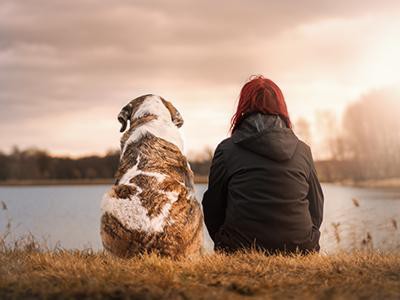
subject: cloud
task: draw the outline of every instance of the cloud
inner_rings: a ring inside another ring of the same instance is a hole
[[[0,147],[9,147],[11,143],[24,144],[17,137],[22,135],[22,128],[32,130],[32,141],[56,149],[60,148],[44,142],[44,135],[56,136],[57,132],[52,126],[54,117],[63,116],[63,122],[76,124],[77,116],[85,119],[85,113],[96,111],[97,121],[112,117],[131,98],[143,93],[154,92],[174,99],[187,116],[198,122],[207,122],[210,108],[217,107],[222,110],[217,121],[218,132],[209,139],[218,140],[226,131],[226,124],[241,85],[251,73],[268,73],[282,83],[290,98],[300,90],[300,97],[307,81],[320,76],[321,70],[329,68],[329,74],[347,72],[353,62],[359,60],[360,49],[369,43],[363,35],[375,20],[391,18],[400,6],[399,1],[302,1],[296,4],[292,1],[252,1],[248,2],[231,0],[211,1],[116,1],[110,2],[89,0],[77,1],[63,1],[41,0],[37,1],[5,0],[0,3],[0,117],[2,124],[1,136],[5,137]],[[205,128],[203,133],[196,132],[197,124],[189,121],[187,131],[190,143],[198,138],[204,143],[211,129]],[[107,133],[103,148],[107,148],[115,131],[109,125]],[[68,137],[64,148],[78,147],[70,134],[64,133]],[[295,110],[300,111],[299,102],[293,101]],[[96,146],[101,144],[102,137],[96,137]],[[339,84],[335,83],[327,88],[333,89]],[[346,43],[341,39],[346,36]]]

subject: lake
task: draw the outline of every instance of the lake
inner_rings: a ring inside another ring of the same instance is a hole
[[[101,196],[111,187],[106,185],[89,185],[87,186],[38,186],[16,187],[0,187],[0,201],[4,202],[7,209],[3,211],[0,204],[0,234],[7,232],[7,223],[11,226],[8,241],[16,240],[31,233],[39,242],[45,243],[50,247],[59,246],[67,249],[102,248],[99,232],[100,210]],[[383,250],[400,249],[400,234],[398,226],[400,225],[400,189],[373,189],[346,187],[330,184],[323,184],[325,199],[324,221],[321,230],[321,249],[325,252],[330,253],[340,250],[371,248]],[[207,186],[199,183],[196,187],[197,198],[201,200],[203,194]],[[206,232],[206,245],[208,249],[212,249],[212,243]]]

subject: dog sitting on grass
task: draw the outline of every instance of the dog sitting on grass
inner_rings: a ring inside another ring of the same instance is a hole
[[[147,252],[153,252],[173,258],[190,257],[197,256],[201,252],[203,240],[203,217],[200,205],[195,198],[193,175],[187,160],[183,153],[183,142],[178,129],[183,125],[183,119],[175,107],[169,102],[158,96],[152,95],[144,95],[133,100],[121,110],[118,119],[122,125],[121,132],[125,131],[129,122],[129,129],[122,135],[120,163],[117,171],[115,184],[102,200],[101,235],[104,248],[113,254],[120,257],[128,257]]]

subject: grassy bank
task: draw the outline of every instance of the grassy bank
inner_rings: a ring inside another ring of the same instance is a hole
[[[207,256],[195,261],[173,261],[149,255],[128,260],[117,259],[103,253],[59,251],[45,252],[38,252],[30,250],[5,250],[0,252],[0,299],[31,298],[122,298],[145,299],[239,299],[248,297],[254,299],[282,299],[286,298],[307,299],[400,299],[400,253],[394,254],[363,253],[339,254],[330,256],[314,255],[303,257],[266,256],[260,253],[237,254],[232,256],[217,254]]]

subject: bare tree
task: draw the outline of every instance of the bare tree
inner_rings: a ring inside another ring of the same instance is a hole
[[[352,104],[346,109],[343,119],[343,125],[344,133],[343,138],[348,147],[350,158],[358,163],[360,169],[361,177],[366,178],[383,178],[395,176],[400,176],[400,99],[398,91],[392,90],[379,90],[368,93]]]
[[[306,144],[311,145],[312,141],[311,136],[310,123],[305,118],[301,117],[295,122],[294,127],[296,133]]]
[[[323,142],[325,149],[331,160],[338,161],[346,159],[346,149],[341,132],[341,128],[340,123],[337,119],[336,114],[332,111],[318,111],[316,117],[317,123],[317,127],[323,137]]]

